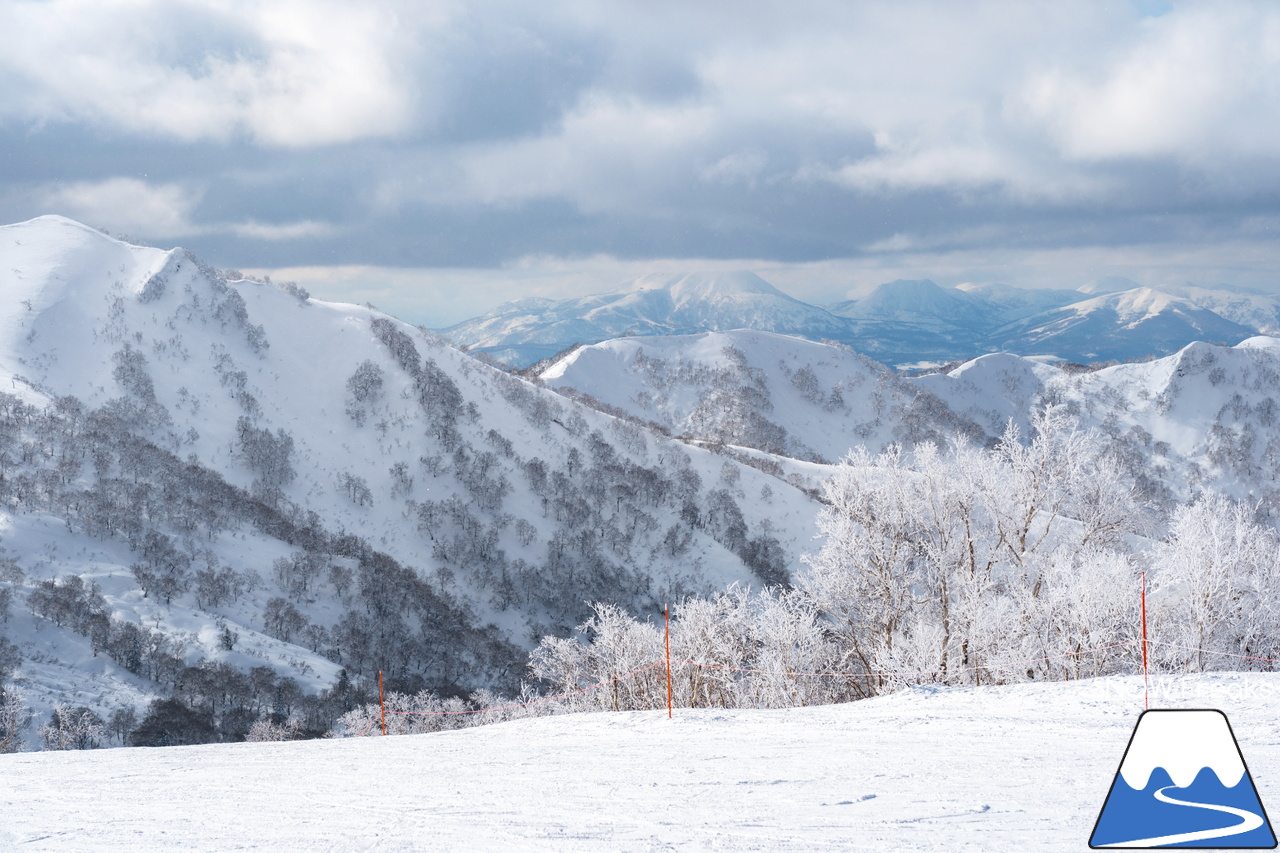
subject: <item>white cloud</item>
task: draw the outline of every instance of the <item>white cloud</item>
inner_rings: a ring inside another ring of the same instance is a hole
[[[228,230],[240,237],[268,241],[284,241],[329,236],[335,233],[336,229],[331,224],[310,220],[288,223],[263,223],[252,220],[219,227],[218,230]]]
[[[200,188],[186,183],[149,183],[135,178],[117,177],[105,180],[49,184],[38,188],[32,194],[34,203],[41,213],[56,213],[114,232],[150,240],[180,239],[201,234],[230,233],[246,239],[273,242],[330,236],[339,230],[331,224],[314,220],[274,223],[266,223],[251,219],[239,222],[196,223],[193,215],[205,192]]]
[[[1105,239],[1143,240],[1168,231],[1162,216],[1228,217],[1273,210],[1280,185],[1280,5],[1265,2],[1186,0],[1157,18],[1141,14],[1149,4],[1082,0],[1017,4],[993,0],[807,0],[799,5],[757,0],[563,2],[346,0],[50,0],[0,3],[0,122],[17,138],[22,123],[75,123],[74,140],[135,138],[215,143],[201,146],[156,145],[169,174],[191,175],[170,184],[119,183],[139,167],[104,164],[98,178],[46,196],[81,219],[135,219],[121,227],[149,234],[207,233],[278,242],[374,231],[396,259],[493,262],[546,240],[557,252],[750,253],[791,257],[953,245],[948,236],[1050,245]],[[491,232],[423,242],[421,229],[499,223]],[[365,253],[369,242],[353,236],[331,250]],[[137,194],[136,215],[112,199]],[[1100,238],[1099,217],[1118,226]],[[297,148],[297,157],[257,149]]]
[[[1046,128],[1065,157],[1081,160],[1171,156],[1183,160],[1200,161],[1248,153],[1275,158],[1280,152],[1280,8],[1273,4],[1215,3],[1210,5],[1189,4],[1173,13],[1145,22],[1102,68],[1053,67],[1030,77],[1019,96],[1027,117]]]
[[[410,119],[410,93],[396,66],[404,48],[394,15],[380,6],[325,0],[274,0],[268,4],[241,0],[195,0],[178,5],[159,0],[50,0],[39,3],[0,4],[0,69],[5,73],[4,112],[35,120],[80,120],[188,141],[230,138],[243,133],[263,145],[290,147],[338,143],[401,132]]]
[[[201,196],[200,190],[178,183],[151,184],[132,178],[118,177],[102,181],[61,183],[43,187],[36,191],[36,202],[45,213],[56,213],[116,232],[156,238],[179,238],[201,231],[190,220],[191,213]]]
[[[1280,8],[1263,4],[1186,4],[1159,18],[1145,18],[1133,6],[1071,0],[1053,4],[898,2],[806,6],[802,11],[772,3],[690,17],[675,43],[700,87],[680,100],[651,99],[610,87],[614,80],[606,73],[539,134],[429,151],[423,169],[432,177],[416,187],[396,179],[384,198],[411,196],[437,203],[516,204],[534,198],[564,198],[587,212],[647,209],[696,183],[755,186],[761,181],[830,182],[858,193],[885,194],[943,189],[963,197],[995,191],[1014,204],[1055,205],[1128,198],[1133,189],[1129,173],[1108,167],[1117,159],[1175,160],[1203,170],[1205,192],[1239,180],[1238,168],[1221,160],[1245,150],[1272,159],[1280,146]],[[595,27],[632,54],[677,26],[669,8],[658,4],[645,26],[623,13],[611,27],[581,12],[581,27]],[[755,136],[764,131],[800,164],[789,173],[765,172],[779,161]]]
[[[732,153],[720,158],[716,162],[702,170],[702,179],[712,182],[727,184],[741,183],[753,188],[768,163],[768,157],[763,151],[753,148]]]
[[[381,185],[376,196],[390,208],[414,199],[446,204],[475,203],[502,207],[542,198],[565,198],[587,213],[625,209],[645,210],[664,193],[692,176],[686,174],[716,123],[714,109],[697,103],[649,104],[632,97],[616,98],[601,92],[587,97],[552,130],[542,135],[432,151],[405,165],[404,170],[417,179],[407,180],[401,169]]]

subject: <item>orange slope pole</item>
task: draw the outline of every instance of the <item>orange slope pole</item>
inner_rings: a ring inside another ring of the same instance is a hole
[[[672,719],[672,681],[671,670],[670,647],[669,606],[664,605],[664,624],[667,690],[667,702],[669,719]]]

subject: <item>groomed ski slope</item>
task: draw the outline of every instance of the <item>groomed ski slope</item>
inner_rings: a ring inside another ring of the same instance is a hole
[[[30,851],[422,850],[1083,851],[1143,703],[1141,677],[1113,677],[1069,683],[964,689],[920,688],[844,706],[762,711],[679,710],[671,721],[664,711],[560,716],[429,735],[285,743],[23,754],[0,757],[0,849]],[[1280,810],[1280,722],[1274,716],[1280,673],[1153,677],[1152,706],[1218,708],[1228,714],[1264,805]]]

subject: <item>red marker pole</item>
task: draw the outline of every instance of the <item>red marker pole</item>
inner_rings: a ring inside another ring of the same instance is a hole
[[[669,606],[664,605],[664,623],[666,666],[667,694],[668,715],[670,720],[672,717],[672,684],[670,654]]]
[[[1146,613],[1146,594],[1145,571],[1141,573],[1141,610],[1142,632],[1142,644],[1144,679],[1144,707],[1149,710],[1149,681],[1148,658],[1147,622]]]
[[[380,669],[379,674],[379,692],[381,711],[381,719],[382,735],[387,736],[386,723],[385,700],[383,686],[383,673]]]

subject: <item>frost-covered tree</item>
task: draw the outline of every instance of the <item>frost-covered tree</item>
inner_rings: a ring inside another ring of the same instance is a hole
[[[16,752],[22,747],[21,735],[30,723],[31,713],[17,690],[10,688],[6,690],[0,684],[0,755]]]
[[[992,662],[998,665],[1007,661],[1007,669],[1000,670],[1014,679],[1025,671],[1028,679],[1062,680],[1130,671],[1136,659],[1132,643],[1139,639],[1138,565],[1132,555],[1115,550],[1062,548],[1036,558],[1028,573],[1010,587],[1017,607],[1017,630],[1007,631],[1008,621],[1001,628],[1007,632],[993,655]],[[1016,661],[1034,661],[1015,665]]]
[[[374,361],[364,360],[348,379],[346,385],[347,394],[346,413],[359,427],[364,425],[371,406],[381,397],[384,383],[384,372]]]
[[[278,429],[274,434],[269,430],[255,427],[249,417],[241,416],[236,423],[239,449],[248,466],[257,476],[254,487],[254,492],[272,503],[279,499],[282,487],[292,481],[296,475],[292,460],[294,445],[293,437],[286,430]]]
[[[303,730],[303,720],[293,717],[282,723],[278,723],[266,718],[261,719],[253,723],[249,730],[245,740],[249,742],[277,742],[298,740],[304,737]]]
[[[1027,639],[1028,625],[1042,625],[1044,600],[1073,601],[1080,613],[1097,613],[1099,605],[1082,592],[1075,577],[1092,571],[1097,560],[1113,575],[1135,576],[1105,551],[1133,530],[1138,514],[1131,484],[1106,464],[1101,443],[1057,409],[1049,408],[1033,417],[1034,437],[1025,443],[1013,425],[991,452],[958,441],[946,452],[925,444],[909,455],[894,446],[875,458],[860,448],[844,460],[824,488],[825,507],[818,518],[825,546],[806,558],[811,570],[801,583],[805,595],[828,617],[854,663],[874,675],[877,689],[907,680],[960,678],[968,683],[1015,677],[999,663],[1014,658]],[[1053,653],[1074,654],[1081,649],[1073,632],[1041,632],[1036,649],[1052,639]],[[1083,629],[1110,636],[1109,626],[1095,625]],[[1074,565],[1075,575],[1060,570]]]
[[[20,665],[23,660],[19,648],[4,637],[0,635],[0,689],[2,689],[6,681],[10,678]]]
[[[328,566],[327,560],[320,553],[304,551],[276,559],[273,563],[273,573],[277,584],[287,597],[295,601],[300,601],[308,597],[312,589]]]
[[[567,692],[602,683],[604,687],[585,695],[582,700],[597,708],[612,710],[630,710],[665,706],[665,671],[659,674],[653,665],[663,659],[662,633],[650,624],[638,622],[615,604],[598,603],[593,606],[594,614],[578,628],[589,642],[580,642],[575,638],[545,638],[530,656],[530,669],[536,676],[552,683],[558,692]]]
[[[56,704],[52,711],[50,721],[40,728],[39,735],[43,749],[50,751],[97,749],[106,738],[105,722],[94,712],[87,707],[74,707],[64,704]]]
[[[373,501],[372,492],[364,478],[344,471],[339,474],[339,487],[347,496],[351,502],[361,507],[371,505]]]
[[[1215,651],[1237,655],[1273,657],[1280,648],[1280,610],[1275,603],[1280,595],[1280,543],[1274,529],[1257,526],[1248,507],[1217,494],[1204,494],[1195,502],[1175,509],[1167,538],[1151,548],[1152,588],[1149,597],[1153,619],[1159,623],[1161,640],[1170,645],[1156,646],[1160,661],[1179,667],[1189,667],[1196,671],[1247,666],[1249,662],[1210,654]]]

